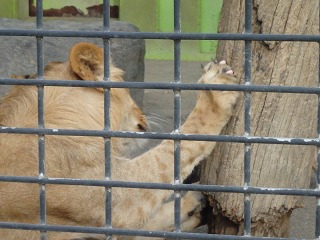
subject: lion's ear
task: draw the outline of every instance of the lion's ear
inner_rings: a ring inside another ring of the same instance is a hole
[[[103,59],[103,54],[101,49],[97,46],[93,44],[89,43],[79,43],[74,45],[71,49],[69,58],[70,64],[72,71],[76,73],[78,76],[84,80],[97,81],[97,75],[100,75],[102,71]]]

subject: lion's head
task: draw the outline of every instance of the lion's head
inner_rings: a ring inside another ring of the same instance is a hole
[[[104,93],[103,89],[77,87],[49,87],[45,87],[44,100],[44,115],[46,128],[91,129],[104,129]],[[44,68],[44,78],[50,80],[73,80],[96,81],[103,81],[104,73],[104,64],[103,49],[91,43],[78,43],[72,47],[70,51],[69,60],[65,62],[53,62]],[[0,125],[6,126],[23,127],[37,127],[37,89],[33,86],[15,86],[4,98],[0,106]],[[128,89],[118,88],[113,88],[110,92],[110,97],[111,103],[110,110],[111,130],[136,131],[145,131],[147,127],[146,117],[139,108],[131,97]],[[124,139],[113,139],[113,145],[116,155],[124,156],[124,154],[131,142]],[[111,64],[110,65],[110,77],[111,81],[123,81],[123,71]],[[37,75],[31,76],[24,76],[24,78],[33,78]]]

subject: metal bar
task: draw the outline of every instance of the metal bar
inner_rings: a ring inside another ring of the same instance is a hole
[[[110,0],[103,0],[103,25],[104,31],[105,31],[109,32],[110,30]]]
[[[174,40],[174,83],[181,83],[181,70],[180,72],[181,64],[181,40]],[[179,134],[181,125],[181,92],[179,89],[175,89],[174,92],[174,132]],[[174,140],[174,184],[181,184],[181,178],[180,174],[181,168],[180,164],[181,156],[181,144],[180,140]],[[181,207],[181,195],[180,191],[174,190],[174,221],[175,227],[174,232],[181,232],[181,221],[180,217]],[[174,0],[174,33],[180,33],[181,31],[180,2],[180,0]]]
[[[197,233],[188,233],[184,232],[182,233],[172,232],[154,231],[150,231],[127,229],[119,229],[115,228],[109,229],[110,228],[88,227],[75,226],[55,225],[46,225],[44,226],[37,224],[16,223],[0,222],[0,228],[16,229],[31,230],[37,230],[67,232],[71,232],[103,234],[119,235],[136,236],[161,237],[170,238],[170,239],[174,238],[195,239],[224,239],[259,240],[287,239],[289,238],[252,237],[234,236],[228,235],[205,234]]]
[[[105,227],[112,228],[112,189],[109,187],[105,187]],[[111,175],[111,141],[110,137],[104,137],[105,165],[105,180],[108,181],[112,180]],[[104,82],[110,82],[110,39],[106,38],[103,38],[104,56]],[[110,89],[105,87],[104,92],[104,130],[109,131],[111,126],[110,119]],[[110,4],[109,0],[103,0],[103,25],[104,31],[109,32],[110,30]],[[106,239],[112,239],[112,235],[106,235]]]
[[[316,220],[315,229],[315,237],[318,239],[320,239],[320,196],[317,196],[316,201],[317,205],[316,206],[316,217],[315,222]],[[317,186],[316,190],[319,191],[320,189],[320,146],[318,146],[317,149],[318,149],[317,162],[317,173],[316,171],[317,178],[316,176],[317,182]],[[318,98],[319,105],[318,103],[318,129],[319,131],[319,126],[320,112],[319,108],[320,106],[320,102]]]
[[[316,209],[316,216],[315,233],[315,237],[318,239],[320,239],[320,197],[317,197],[316,200],[317,204]],[[317,153],[318,151],[317,159],[317,163],[316,178],[317,186],[316,188],[319,192],[320,188],[320,146],[317,146]],[[317,122],[317,126],[318,138],[320,138],[320,94],[318,94],[318,109]],[[318,89],[320,86],[320,43],[319,41],[318,48],[319,48],[318,53]],[[320,23],[320,10],[318,15],[319,19],[319,25]],[[320,24],[319,26],[319,32],[320,30]]]
[[[185,33],[163,32],[124,32],[112,31],[108,32],[102,31],[64,30],[42,30],[32,29],[28,30],[20,29],[0,29],[0,36],[22,36],[51,37],[75,37],[98,38],[119,38],[142,39],[156,39],[179,40],[224,40],[247,41],[288,41],[311,42],[320,42],[320,35],[309,35],[287,34],[263,34],[231,33]]]
[[[320,239],[320,197],[317,197],[316,200],[317,204],[316,209],[316,216],[315,233],[315,237],[318,239]],[[316,188],[319,192],[320,188],[320,146],[317,146],[317,153],[318,151],[317,160],[317,167],[316,174],[317,188]],[[318,136],[320,139],[320,94],[318,94],[318,107],[317,124],[317,128]],[[320,41],[318,47],[319,47],[318,64],[318,88],[320,85]],[[319,13],[319,18],[320,16],[320,11]],[[319,24],[320,22],[320,17],[319,19]],[[320,27],[319,25],[319,29],[320,31]]]
[[[38,145],[39,177],[40,179],[46,176],[45,169],[45,136],[42,134],[38,134]],[[40,36],[36,37],[37,43],[37,77],[40,81],[43,80],[44,71],[43,62],[43,37]],[[39,184],[39,199],[40,207],[39,205],[40,219],[40,225],[46,225],[46,188],[45,184]],[[44,123],[44,86],[37,86],[38,98],[38,128],[41,129],[45,128]],[[42,0],[36,0],[36,27],[41,30],[43,25],[43,11]],[[40,229],[40,239],[43,240],[47,239],[46,231]]]
[[[37,0],[36,16],[36,29],[26,30],[0,29],[0,36],[32,36],[37,38],[37,71],[38,79],[0,79],[0,84],[17,85],[36,85],[38,89],[38,128],[27,128],[0,127],[0,133],[23,134],[38,134],[39,162],[39,177],[0,176],[0,182],[39,183],[40,213],[40,224],[0,223],[0,228],[36,230],[41,232],[41,239],[46,240],[46,231],[62,231],[96,233],[105,234],[110,237],[115,234],[122,235],[143,236],[173,238],[213,239],[280,239],[278,238],[264,238],[250,237],[251,232],[250,209],[250,194],[294,195],[301,196],[317,196],[316,223],[315,236],[320,239],[320,166],[317,171],[317,181],[318,185],[316,189],[259,188],[250,186],[250,152],[252,143],[270,144],[310,145],[318,147],[318,167],[320,163],[320,138],[289,138],[257,137],[251,136],[250,122],[251,92],[277,92],[288,93],[317,94],[319,99],[318,110],[318,132],[320,137],[320,64],[319,68],[319,87],[315,88],[308,87],[266,86],[251,85],[251,41],[287,41],[320,42],[320,35],[252,34],[251,30],[252,0],[246,0],[246,10],[245,33],[241,34],[180,33],[180,0],[174,0],[174,32],[166,33],[142,32],[111,32],[109,28],[110,22],[110,0],[104,0],[103,31],[71,31],[43,30],[42,0]],[[181,90],[210,90],[244,91],[246,95],[245,110],[245,136],[228,136],[179,134],[181,123]],[[180,46],[181,40],[238,40],[245,41],[245,77],[246,85],[214,85],[182,84],[180,71],[181,61],[181,53]],[[245,143],[244,170],[244,177],[245,183],[243,187],[231,186],[201,185],[183,185],[180,181],[180,140],[234,142]],[[166,39],[174,41],[174,83],[129,83],[111,82],[109,68],[110,44],[110,38],[153,39]],[[174,184],[112,181],[111,174],[110,137],[146,138],[153,139],[174,139]],[[132,132],[110,131],[110,90],[112,88],[169,89],[174,90],[174,133],[138,133]],[[181,198],[180,191],[184,190],[199,191],[237,193],[244,194],[244,214],[245,236],[210,235],[180,232],[180,212]],[[43,80],[43,37],[79,37],[102,38],[104,46],[104,82]],[[175,192],[175,232],[145,231],[112,228],[111,201],[111,191],[113,187],[171,190]],[[45,135],[95,136],[104,138],[105,148],[105,180],[78,179],[59,179],[47,178],[45,174]],[[44,119],[44,86],[66,86],[73,87],[77,86],[88,87],[105,88],[104,98],[105,108],[105,121],[103,130],[46,129]],[[105,187],[106,191],[105,200],[106,204],[105,213],[106,225],[101,228],[95,228],[76,226],[54,226],[46,224],[45,184],[77,185]]]
[[[139,182],[109,181],[100,180],[84,179],[56,178],[44,178],[15,176],[0,176],[0,182],[12,182],[29,183],[48,184],[69,185],[90,186],[107,187],[130,188],[153,189],[167,190],[192,191],[220,192],[231,193],[238,193],[245,194],[243,193],[257,194],[280,195],[312,196],[320,197],[320,191],[313,189],[300,189],[278,188],[270,188],[248,187],[233,186],[213,185],[182,184],[167,184],[161,183]]]
[[[34,128],[27,128],[5,127],[0,126],[0,133],[27,134],[59,135],[66,136],[80,136],[103,137],[133,138],[160,139],[179,140],[202,141],[228,142],[247,143],[274,144],[297,145],[301,145],[320,146],[320,138],[286,138],[266,137],[244,136],[215,135],[184,134],[172,133],[144,132],[145,133],[139,132],[111,131],[99,130],[85,130],[63,129],[52,129],[46,128],[42,129]]]
[[[43,7],[42,0],[37,0],[36,3],[36,24],[37,30],[42,30],[43,22]]]
[[[251,196],[249,192],[244,195],[244,236],[251,236]],[[246,137],[251,135],[251,92],[245,92],[245,98],[244,121],[244,133]],[[251,156],[251,143],[245,143],[244,150],[244,187],[249,187],[250,185],[251,174],[250,170]],[[245,41],[245,84],[250,86],[251,82],[251,59],[252,45],[251,41]],[[252,0],[245,0],[245,33],[250,34],[252,33]]]
[[[233,91],[263,92],[291,93],[310,94],[320,94],[320,88],[309,87],[289,86],[281,86],[259,85],[246,85],[212,84],[170,83],[165,83],[135,82],[112,82],[114,81],[106,82],[91,81],[73,80],[50,80],[28,79],[20,79],[2,78],[0,81],[0,85],[26,85],[49,86],[57,86],[80,87],[103,88],[121,88],[144,89],[157,89],[188,90],[210,90]]]

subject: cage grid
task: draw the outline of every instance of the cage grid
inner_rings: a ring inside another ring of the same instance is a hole
[[[317,162],[320,167],[320,138],[288,138],[254,137],[250,135],[250,129],[251,92],[274,92],[312,94],[318,95],[318,132],[320,136],[320,88],[306,87],[273,86],[251,85],[251,63],[252,41],[291,41],[320,42],[320,35],[252,34],[252,0],[245,0],[245,32],[240,34],[219,33],[215,34],[201,33],[181,33],[180,0],[174,0],[174,32],[169,33],[151,32],[110,32],[110,0],[104,0],[103,29],[99,31],[74,31],[42,30],[43,20],[42,0],[37,0],[36,11],[36,28],[29,30],[8,30],[0,29],[0,36],[32,36],[36,38],[37,46],[37,79],[22,79],[0,78],[0,85],[35,85],[38,89],[38,128],[26,128],[0,127],[0,133],[38,134],[39,164],[39,177],[9,176],[0,176],[0,181],[5,182],[35,183],[39,184],[40,211],[39,224],[0,222],[0,228],[31,230],[40,231],[40,240],[47,240],[47,231],[71,232],[104,234],[108,240],[114,235],[161,237],[179,239],[185,238],[196,239],[280,239],[268,237],[257,237],[251,236],[251,194],[297,195],[302,196],[313,196],[317,198],[315,238],[320,239],[320,168],[317,169],[317,189],[262,188],[250,186],[250,173],[251,143],[273,144],[306,145],[316,146],[318,150]],[[179,134],[181,123],[181,90],[217,90],[240,91],[245,93],[245,132],[244,136]],[[204,85],[182,83],[180,70],[181,62],[181,40],[234,40],[245,41],[245,84],[239,85],[218,85],[202,84]],[[165,39],[174,41],[174,83],[147,83],[113,82],[109,79],[110,43],[111,38]],[[180,179],[180,140],[190,140],[243,143],[245,148],[244,159],[244,186],[196,185],[184,185]],[[174,133],[168,133],[146,132],[142,134],[133,132],[110,131],[110,88],[166,89],[174,91]],[[139,182],[126,182],[112,180],[111,171],[110,141],[111,137],[126,138],[167,139],[174,140],[174,184]],[[244,236],[232,236],[213,234],[191,233],[181,232],[180,225],[181,191],[198,191],[240,193],[244,195]],[[76,37],[99,38],[103,39],[104,55],[104,81],[100,82],[56,80],[43,80],[43,37]],[[136,230],[113,228],[111,211],[112,187],[173,190],[174,194],[174,220],[175,230],[171,232]],[[104,88],[105,116],[104,130],[49,129],[44,126],[44,86],[58,86]],[[46,177],[45,166],[45,135],[91,136],[104,138],[105,154],[105,180],[98,180],[63,178],[59,179]],[[70,226],[50,225],[46,224],[46,184],[96,186],[105,187],[105,227]],[[320,63],[318,80],[320,86]]]

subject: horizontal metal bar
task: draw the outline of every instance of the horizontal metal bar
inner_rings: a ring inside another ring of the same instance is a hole
[[[319,146],[320,142],[320,139],[316,138],[284,138],[270,137],[240,136],[218,135],[185,134],[175,133],[141,132],[110,131],[108,130],[86,130],[64,129],[52,129],[46,128],[42,129],[34,128],[24,128],[8,127],[0,126],[0,133],[21,134],[55,135],[70,136],[81,136],[100,137],[111,138],[109,137],[126,138],[133,138],[156,139],[183,140],[198,141],[228,142],[247,143],[274,144],[299,145],[310,145]]]
[[[25,36],[48,37],[75,37],[98,38],[119,38],[142,39],[157,39],[180,40],[232,40],[255,41],[289,41],[312,42],[320,42],[320,35],[309,35],[287,34],[271,34],[231,33],[189,33],[167,32],[131,32],[109,31],[111,32],[100,30],[102,31],[57,30],[23,29],[0,29],[0,36]]]
[[[81,179],[61,178],[41,178],[35,177],[13,176],[0,176],[0,182],[30,183],[39,184],[71,185],[88,186],[104,187],[111,188],[128,188],[151,189],[186,191],[218,192],[233,193],[239,193],[243,194],[248,193],[252,194],[283,195],[311,196],[320,197],[320,191],[317,189],[303,189],[281,188],[267,188],[247,186],[248,187],[234,186],[213,185],[187,184],[170,184],[162,183],[140,182],[130,182],[111,180],[106,181],[106,180]]]
[[[0,85],[25,85],[48,86],[56,86],[79,87],[104,88],[121,88],[144,89],[152,89],[161,90],[165,89],[180,90],[219,90],[236,91],[259,92],[266,92],[289,93],[314,94],[320,94],[320,87],[287,86],[279,86],[259,85],[239,84],[241,85],[219,84],[208,84],[186,83],[177,83],[173,82],[169,83],[161,83],[139,82],[105,82],[74,80],[49,80],[27,79],[18,79],[4,78],[0,80]]]
[[[74,232],[85,233],[98,234],[119,235],[142,236],[156,237],[175,238],[179,237],[189,239],[229,239],[262,240],[269,239],[267,240],[280,239],[290,239],[288,238],[282,238],[260,237],[250,237],[238,236],[224,235],[208,234],[198,233],[176,232],[152,231],[126,229],[101,227],[85,227],[77,226],[55,225],[48,225],[34,224],[22,223],[4,222],[0,222],[0,228],[15,229],[42,231],[68,232]]]

